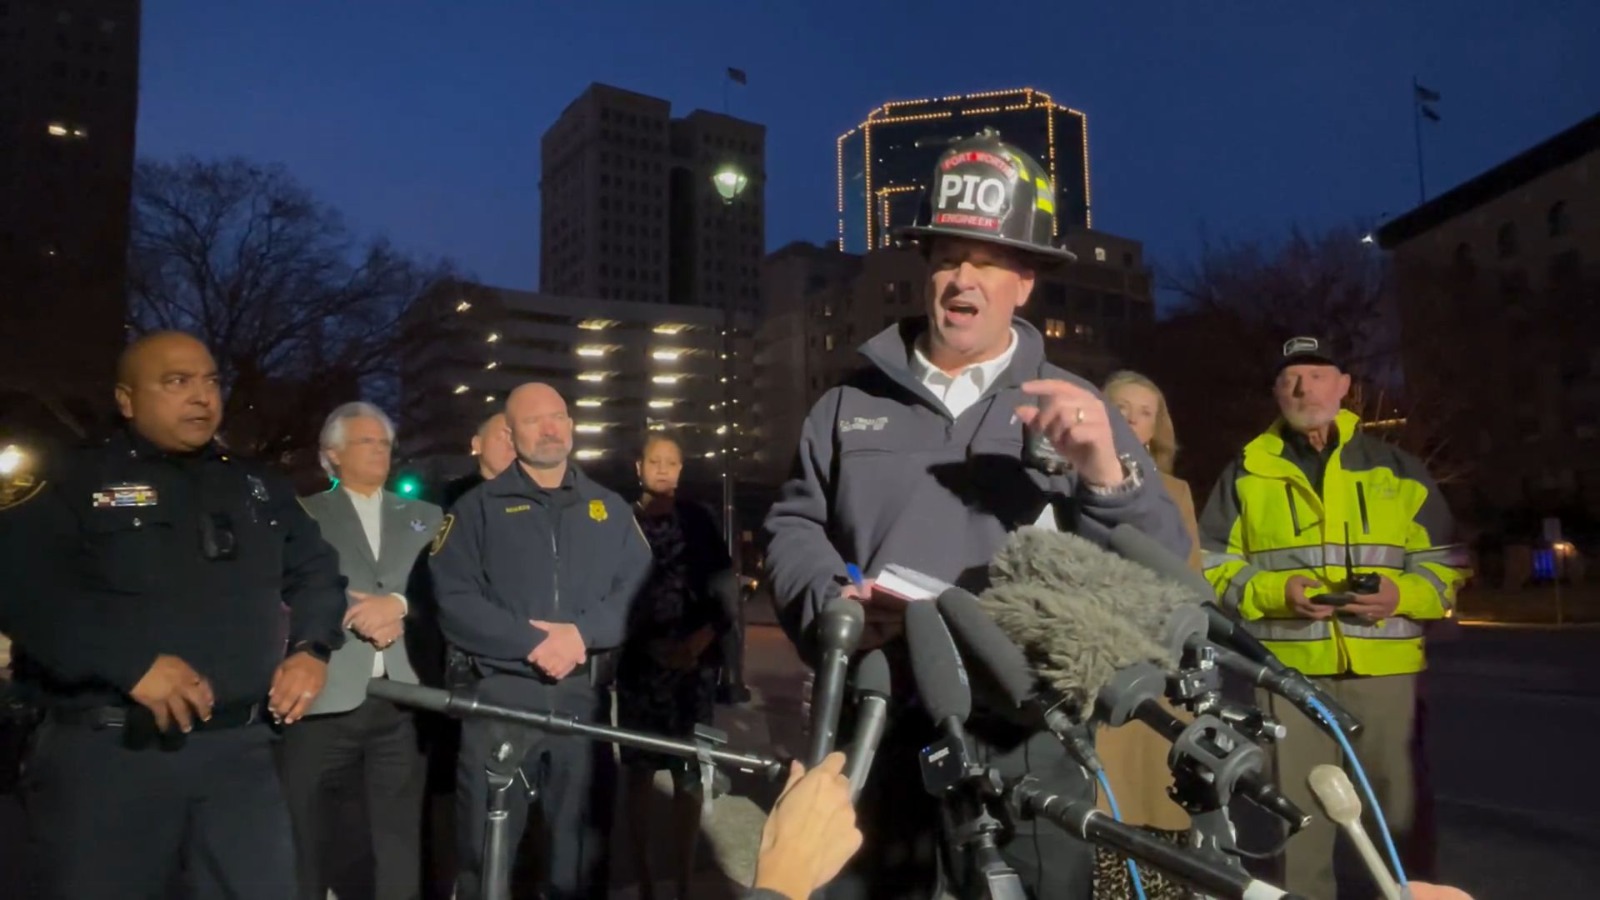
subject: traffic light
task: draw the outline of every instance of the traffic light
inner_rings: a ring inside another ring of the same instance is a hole
[[[420,495],[422,486],[420,479],[413,475],[403,475],[396,481],[395,492],[403,497],[414,498]]]

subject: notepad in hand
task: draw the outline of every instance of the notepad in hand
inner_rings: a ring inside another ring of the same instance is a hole
[[[953,586],[936,578],[906,567],[894,564],[884,566],[873,582],[874,593],[883,593],[895,599],[907,602],[930,601],[935,600]]]

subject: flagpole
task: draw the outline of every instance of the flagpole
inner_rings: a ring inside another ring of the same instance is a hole
[[[1412,92],[1416,161],[1418,178],[1419,198],[1419,205],[1427,202],[1423,150],[1421,136],[1421,112],[1422,104],[1419,79],[1414,75]]]

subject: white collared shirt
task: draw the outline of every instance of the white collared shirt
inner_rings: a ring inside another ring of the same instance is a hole
[[[367,496],[347,488],[342,488],[354,507],[360,521],[374,559],[379,559],[381,552],[381,538],[384,492],[380,489]],[[385,673],[382,651],[375,653],[372,672],[373,677],[382,677]],[[403,605],[405,601],[401,594],[396,596],[401,596]]]
[[[953,418],[958,417],[980,399],[983,394],[1010,364],[1015,355],[1019,340],[1013,328],[1010,333],[1010,343],[1004,352],[991,360],[966,366],[953,376],[933,365],[921,348],[920,341],[914,348],[910,365],[912,373],[942,403]]]
[[[942,403],[953,418],[958,417],[978,401],[986,391],[1013,361],[1019,342],[1018,335],[1013,327],[1010,334],[1010,344],[1004,352],[991,360],[966,366],[953,376],[934,366],[921,349],[920,342],[914,347],[910,366],[912,374]],[[1052,506],[1047,505],[1033,526],[1059,532],[1059,525]]]

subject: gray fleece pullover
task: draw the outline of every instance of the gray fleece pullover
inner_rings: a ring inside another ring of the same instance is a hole
[[[1019,390],[1022,383],[1039,378],[1058,379],[1094,390],[1085,380],[1044,361],[1043,338],[1026,320],[1013,320],[1018,346],[1010,365],[974,404],[955,419],[913,374],[909,363],[916,340],[927,327],[926,319],[907,319],[870,339],[859,350],[870,363],[822,396],[806,418],[792,473],[764,523],[770,537],[767,564],[780,619],[792,639],[809,651],[812,619],[847,583],[845,562],[855,562],[871,578],[893,562],[978,592],[987,585],[987,564],[1014,529],[1035,523],[1046,506],[1053,507],[1061,528],[1103,543],[1112,526],[1130,523],[1185,559],[1190,543],[1176,506],[1166,492],[1150,458],[1120,414],[1107,406],[1118,452],[1136,460],[1143,474],[1143,486],[1127,493],[1099,497],[1081,489],[1075,472],[1051,475],[1025,464],[1025,430],[1013,410],[1035,402]]]

